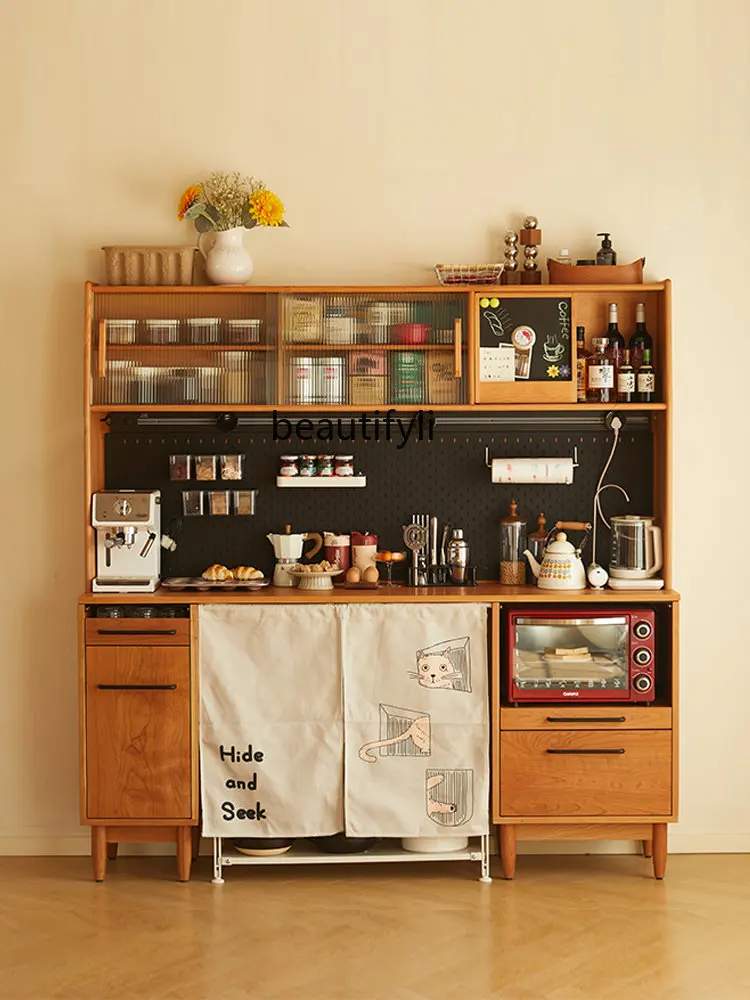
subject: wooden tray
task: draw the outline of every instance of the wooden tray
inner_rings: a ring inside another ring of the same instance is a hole
[[[268,586],[270,582],[268,578],[248,580],[211,581],[199,577],[197,578],[169,578],[161,581],[161,586],[168,589],[181,590],[206,590],[210,589],[227,590],[245,589],[252,590]]]

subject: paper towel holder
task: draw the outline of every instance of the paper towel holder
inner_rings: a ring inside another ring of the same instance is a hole
[[[541,464],[560,461],[561,456],[555,457],[532,459],[531,461]],[[490,458],[488,445],[485,449],[485,466],[490,469],[492,468],[492,462],[498,460]],[[572,469],[579,467],[577,446],[573,446]],[[519,456],[515,458],[508,458],[507,461],[517,461],[521,458],[529,462],[529,459]],[[533,483],[536,481],[529,478],[528,483]],[[570,484],[573,481],[571,476]]]

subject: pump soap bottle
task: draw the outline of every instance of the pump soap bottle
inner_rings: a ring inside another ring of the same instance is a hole
[[[617,257],[616,253],[612,247],[612,243],[610,239],[610,233],[599,233],[596,235],[602,237],[602,244],[597,252],[596,261],[596,265],[615,265],[617,261]]]

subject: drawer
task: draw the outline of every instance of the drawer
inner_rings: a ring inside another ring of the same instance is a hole
[[[671,811],[671,732],[663,730],[610,731],[579,731],[552,732],[532,731],[502,732],[500,743],[500,810],[502,816],[535,816],[556,817],[669,815]]]
[[[568,729],[576,730],[611,729],[621,730],[638,729],[672,729],[672,711],[670,707],[645,706],[601,706],[564,704],[560,706],[501,708],[500,713],[500,726],[503,731],[520,730],[541,730],[556,731]]]
[[[87,645],[190,645],[190,620],[186,618],[124,619],[87,618],[85,622],[85,639]]]

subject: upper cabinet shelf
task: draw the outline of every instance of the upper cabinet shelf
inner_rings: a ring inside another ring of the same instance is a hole
[[[669,364],[669,281],[639,285],[597,286],[479,286],[293,287],[283,286],[119,287],[86,285],[88,404],[98,412],[117,410],[266,409],[277,407],[323,410],[397,408],[532,410],[616,409],[661,410],[668,406]],[[656,388],[652,403],[576,403],[576,327],[583,326],[588,350],[594,337],[605,334],[609,302],[618,304],[620,329],[627,339],[634,328],[636,303],[644,302],[648,328],[654,340]]]

